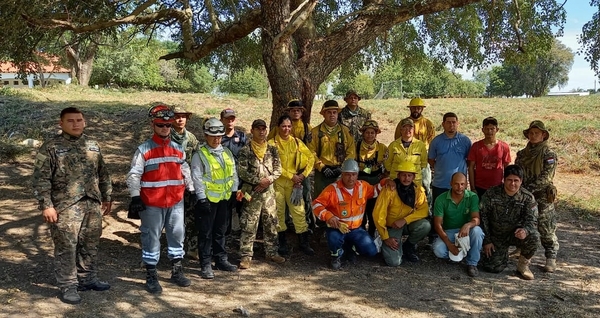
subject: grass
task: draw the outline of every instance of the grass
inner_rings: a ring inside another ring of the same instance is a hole
[[[13,157],[22,153],[21,147],[10,147],[25,138],[41,139],[56,132],[59,111],[64,107],[73,106],[81,108],[88,117],[95,117],[100,124],[103,118],[108,118],[145,125],[145,112],[150,105],[160,101],[174,105],[181,105],[197,115],[190,123],[190,130],[198,135],[201,123],[199,117],[218,117],[221,110],[230,106],[238,112],[238,126],[248,127],[255,118],[269,119],[271,115],[271,100],[242,96],[216,96],[208,94],[191,94],[105,89],[97,90],[75,86],[61,86],[53,88],[25,90],[1,89],[0,104],[4,115],[0,119],[0,139],[3,143],[0,152],[10,152],[3,157]],[[530,99],[437,99],[427,100],[424,115],[433,121],[439,134],[442,130],[441,125],[443,113],[454,112],[459,116],[460,130],[474,141],[482,138],[481,121],[488,116],[494,116],[500,123],[499,139],[506,141],[511,147],[514,155],[527,144],[522,132],[533,119],[542,120],[550,130],[550,145],[557,152],[559,159],[559,172],[600,176],[600,112],[596,109],[600,102],[600,95],[578,97],[549,97]],[[393,139],[393,133],[398,122],[408,115],[408,100],[389,99],[385,100],[363,100],[359,104],[373,113],[373,119],[377,120],[382,130],[377,140],[389,144]],[[315,126],[323,120],[319,112],[322,101],[315,101],[310,123]],[[600,210],[600,200],[572,203]]]

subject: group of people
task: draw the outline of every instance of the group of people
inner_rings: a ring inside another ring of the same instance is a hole
[[[333,270],[356,261],[357,254],[369,257],[381,252],[387,266],[399,266],[403,261],[418,262],[417,244],[429,236],[432,250],[436,257],[459,261],[465,258],[468,276],[478,276],[478,267],[490,272],[500,272],[507,267],[510,245],[518,248],[512,253],[519,257],[517,269],[524,279],[534,279],[528,265],[540,239],[546,253],[546,272],[555,271],[558,247],[554,204],[556,189],[552,183],[557,162],[556,154],[548,147],[549,132],[541,121],[533,121],[523,133],[529,142],[512,165],[509,146],[495,137],[500,128],[496,119],[489,117],[483,120],[484,139],[473,143],[459,131],[458,115],[445,113],[442,122],[443,132],[436,136],[433,123],[422,114],[426,103],[418,97],[409,102],[410,115],[399,122],[395,132],[395,140],[388,146],[376,140],[380,129],[370,112],[358,105],[361,98],[355,91],[349,91],[344,98],[347,104],[343,108],[334,100],[327,100],[321,107],[322,123],[313,128],[301,119],[306,109],[300,100],[289,101],[286,114],[280,117],[270,130],[264,119],[253,120],[249,135],[235,128],[237,112],[230,108],[224,109],[219,117],[203,120],[203,143],[184,127],[192,114],[180,107],[157,104],[148,110],[153,136],[136,148],[127,177],[127,184],[131,198],[127,217],[140,219],[142,260],[146,270],[146,290],[154,295],[162,291],[156,267],[160,257],[160,237],[165,229],[168,257],[172,264],[171,282],[184,288],[192,283],[184,274],[182,261],[186,254],[199,259],[202,279],[213,279],[214,270],[235,271],[239,268],[229,261],[225,243],[232,230],[232,219],[238,216],[240,229],[239,269],[251,268],[258,226],[261,222],[266,261],[283,264],[290,252],[286,233],[289,225],[297,235],[299,250],[308,256],[316,254],[310,245],[310,235],[315,228],[324,229]],[[97,279],[96,260],[102,217],[111,211],[111,180],[97,142],[84,135],[85,119],[80,109],[69,107],[60,112],[62,133],[44,143],[36,156],[33,187],[45,220],[49,223],[55,247],[55,273],[63,302],[76,304],[82,301],[78,291],[110,289],[110,285]],[[308,179],[314,172],[314,184]]]

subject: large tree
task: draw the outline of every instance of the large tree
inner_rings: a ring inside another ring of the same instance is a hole
[[[89,0],[84,2],[71,0],[38,0],[46,5],[45,12],[23,10],[22,16],[31,24],[39,28],[68,30],[77,34],[90,33],[121,25],[144,25],[163,26],[175,33],[181,43],[179,51],[164,55],[164,59],[184,58],[193,61],[208,59],[216,65],[225,61],[227,68],[244,68],[239,64],[252,63],[258,47],[271,85],[273,100],[273,121],[282,112],[289,99],[301,97],[310,110],[318,87],[334,69],[344,66],[360,70],[374,62],[399,57],[406,59],[426,53],[441,61],[459,67],[472,67],[521,53],[526,53],[550,46],[555,30],[560,33],[565,19],[565,13],[561,5],[554,0],[357,0],[245,0],[233,1],[211,0]]]

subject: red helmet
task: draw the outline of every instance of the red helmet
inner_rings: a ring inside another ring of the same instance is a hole
[[[169,123],[174,121],[175,112],[168,106],[164,104],[158,104],[151,107],[148,112],[148,117],[149,115],[150,120],[156,123]]]

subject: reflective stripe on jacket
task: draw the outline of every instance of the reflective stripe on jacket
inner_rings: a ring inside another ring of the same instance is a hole
[[[202,146],[198,154],[205,168],[204,173],[201,178],[205,188],[205,193],[208,200],[215,203],[228,199],[231,195],[234,183],[233,175],[233,171],[235,163],[229,151],[222,151],[223,159],[225,166],[222,165],[208,150],[206,146]]]
[[[313,202],[313,213],[321,220],[326,221],[333,217],[337,217],[342,222],[347,224],[350,229],[355,229],[361,226],[367,200],[376,197],[381,185],[373,186],[365,181],[357,180],[353,190],[352,196],[345,187],[340,179],[338,181],[327,186]]]
[[[170,138],[162,139],[154,134],[152,138],[138,147],[138,150],[144,158],[144,171],[141,177],[140,186],[141,186],[140,193],[142,200],[146,205],[164,208],[170,207],[182,200],[185,187],[184,178],[181,165],[185,162],[185,154],[182,146],[170,140]]]

